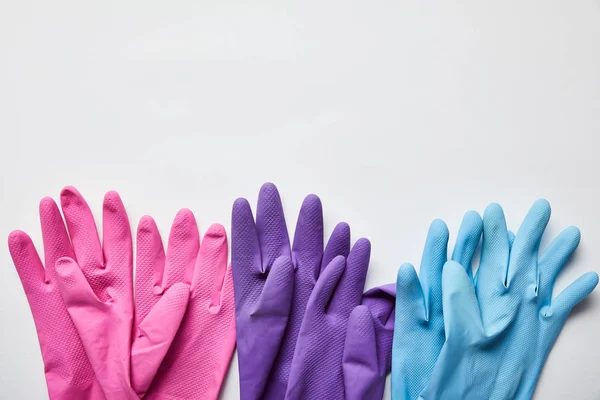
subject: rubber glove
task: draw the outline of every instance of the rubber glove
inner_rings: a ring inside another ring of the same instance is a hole
[[[415,400],[428,382],[439,354],[444,343],[444,320],[442,310],[442,269],[447,259],[449,234],[446,224],[440,220],[434,220],[429,229],[422,258],[419,278],[411,264],[405,264],[400,267],[397,278],[395,327],[392,357],[392,399],[397,400]],[[451,258],[470,268],[472,259],[481,237],[482,223],[480,215],[474,211],[469,211],[464,216]]]
[[[132,337],[133,307],[132,272],[132,242],[128,218],[121,200],[116,192],[108,192],[105,196],[103,206],[103,244],[100,243],[91,211],[82,196],[75,188],[67,187],[61,192],[61,203],[74,251],[74,258],[68,256],[58,259],[55,266],[57,279],[64,303],[81,339],[93,369],[107,399],[138,399],[139,395],[132,389],[130,371],[133,370],[141,394],[151,381],[171,343],[186,309],[189,296],[189,287],[183,283],[168,282],[156,295],[155,302],[144,318],[137,321],[136,335]],[[138,270],[140,279],[138,287],[152,287],[154,282],[144,280],[152,275]],[[144,263],[142,269],[154,267]]]
[[[342,361],[345,396],[345,400],[377,400],[382,399],[385,388],[385,381],[387,373],[391,370],[393,331],[394,332],[395,284],[388,284],[368,290],[363,295],[362,304],[354,308],[349,316]]]
[[[233,204],[232,219],[232,263],[234,283],[240,390],[242,400],[267,399],[284,399],[296,341],[308,299],[322,268],[338,255],[347,256],[350,249],[350,234],[348,225],[341,223],[334,230],[325,250],[323,250],[323,218],[321,202],[317,196],[311,194],[304,200],[299,214],[293,245],[291,249],[279,193],[273,184],[265,183],[260,190],[255,223],[248,201],[240,198]]]
[[[291,369],[285,400],[315,399],[345,399],[342,362],[346,331],[350,315],[356,307],[360,305],[370,257],[371,243],[366,239],[359,239],[353,247],[347,259],[342,256],[338,256],[332,260],[320,276],[310,297],[299,333]],[[364,305],[365,313],[370,313]]]
[[[176,252],[176,257],[182,254],[198,255],[189,259],[183,278],[185,282],[190,284],[190,297],[188,307],[178,332],[156,375],[148,393],[144,399],[194,400],[198,399],[209,400],[217,399],[235,348],[235,316],[232,271],[227,265],[228,251],[226,232],[222,225],[216,224],[210,226],[200,244],[197,225],[190,212],[190,219],[186,227],[186,242],[195,252]],[[153,236],[158,240],[158,233],[153,225]],[[163,257],[159,251],[159,260]]]
[[[530,399],[533,395],[538,378],[549,352],[573,307],[591,293],[598,283],[598,275],[592,272],[583,275],[552,300],[552,292],[556,277],[578,245],[580,238],[579,230],[574,227],[567,228],[551,243],[538,260],[540,241],[550,217],[550,204],[545,200],[538,200],[528,213],[515,238],[511,250],[503,210],[496,204],[489,205],[484,215],[484,233],[481,263],[474,284],[465,269],[455,262],[448,262],[443,271],[443,303],[446,340],[429,383],[421,395],[421,399],[517,399]]]
[[[41,261],[30,237],[22,231],[14,231],[9,235],[8,246],[28,300],[35,324],[42,355],[49,397],[52,400],[82,399],[101,400],[105,398],[101,387],[95,376],[77,331],[64,304],[57,284],[54,266],[59,257],[74,255],[60,212],[55,202],[49,196],[40,200],[39,211],[43,240],[44,265]]]

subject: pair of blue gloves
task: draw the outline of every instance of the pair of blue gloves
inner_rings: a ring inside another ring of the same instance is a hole
[[[426,242],[419,277],[411,264],[402,265],[398,271],[392,363],[392,400],[486,400],[531,399],[543,365],[572,308],[589,295],[598,283],[598,274],[591,272],[583,275],[552,300],[552,292],[556,277],[580,242],[580,231],[574,227],[567,228],[538,256],[540,243],[551,214],[549,202],[539,199],[529,211],[516,235],[508,231],[502,208],[496,204],[488,206],[482,218],[473,210],[466,214],[461,225],[451,260],[447,262],[448,228],[438,219],[431,224]],[[471,261],[483,233],[480,265],[475,275],[472,270]]]

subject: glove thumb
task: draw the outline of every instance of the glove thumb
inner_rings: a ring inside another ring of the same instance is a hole
[[[350,400],[357,399],[378,399],[382,397],[385,384],[385,371],[380,371],[378,359],[376,334],[375,327],[371,313],[368,307],[364,305],[358,305],[351,313],[348,322],[342,362],[346,399]]]
[[[133,341],[131,352],[131,376],[133,388],[141,398],[148,389],[179,328],[187,307],[190,293],[189,285],[180,282],[171,286],[154,306],[137,328]]]

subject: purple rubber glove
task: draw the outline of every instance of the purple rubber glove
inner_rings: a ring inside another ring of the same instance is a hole
[[[396,291],[395,284],[390,284],[371,289],[363,294],[362,305],[355,307],[349,317],[342,361],[345,395],[345,400],[379,400],[383,397],[386,376],[391,370],[392,347],[394,324]]]
[[[318,399],[345,400],[342,362],[347,328],[351,313],[357,307],[359,312],[353,312],[355,317],[370,316],[370,312],[366,306],[356,307],[360,305],[370,257],[370,242],[366,239],[359,239],[352,249],[346,260],[341,256],[336,257],[326,268],[319,278],[309,300],[299,334],[294,356],[285,400]],[[372,320],[363,318],[363,322]]]
[[[335,228],[325,250],[323,250],[323,219],[321,202],[316,195],[308,195],[302,205],[297,222],[293,245],[291,249],[279,194],[274,184],[266,183],[260,190],[255,223],[248,201],[239,198],[233,205],[232,218],[232,268],[234,283],[237,339],[241,400],[268,399],[284,399],[296,342],[308,300],[323,267],[339,255],[347,257],[350,249],[350,231],[347,224],[341,223]]]

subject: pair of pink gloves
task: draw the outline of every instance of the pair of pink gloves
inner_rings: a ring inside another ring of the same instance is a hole
[[[41,348],[50,399],[216,399],[228,368],[235,345],[235,316],[231,268],[227,266],[227,238],[223,226],[215,224],[209,228],[201,244],[196,222],[191,211],[184,209],[177,214],[170,232],[166,255],[155,221],[147,215],[137,225],[135,299],[133,288],[133,257],[132,238],[128,217],[117,192],[108,192],[104,197],[102,220],[103,241],[100,242],[91,211],[80,193],[74,187],[65,187],[60,197],[66,228],[56,203],[49,197],[40,201],[40,216],[43,239],[45,263],[41,261],[29,236],[20,230],[9,235],[9,248],[32,311]]]

